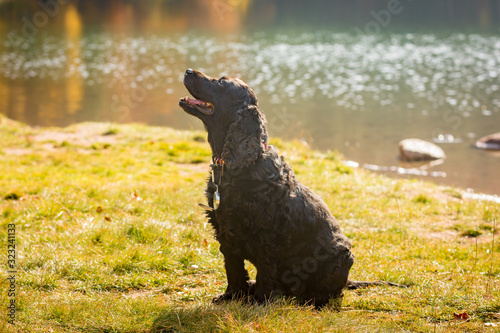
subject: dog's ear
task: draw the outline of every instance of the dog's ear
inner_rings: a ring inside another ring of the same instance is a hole
[[[228,131],[225,142],[222,156],[226,164],[227,168],[235,170],[252,164],[261,157],[265,149],[268,137],[265,125],[266,121],[264,116],[257,106],[253,105],[248,105],[242,109],[238,110],[236,116],[236,121],[232,123]]]

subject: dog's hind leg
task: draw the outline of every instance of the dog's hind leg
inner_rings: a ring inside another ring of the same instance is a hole
[[[254,293],[254,301],[260,304],[264,304],[271,300],[275,296],[281,295],[283,293],[278,289],[277,276],[277,265],[267,258],[264,260],[262,260],[256,264],[257,272]]]

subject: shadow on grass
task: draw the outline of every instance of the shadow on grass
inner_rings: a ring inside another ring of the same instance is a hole
[[[267,306],[250,305],[239,302],[230,302],[220,305],[194,305],[190,308],[170,308],[166,309],[158,315],[149,332],[154,333],[199,332],[253,332],[257,331],[270,332],[310,332],[355,333],[400,332],[402,328],[393,323],[394,313],[384,314],[379,318],[374,318],[367,322],[367,313],[362,311],[338,311],[327,308],[316,310],[311,306],[299,306],[296,302],[288,300],[279,300]]]
[[[170,308],[159,314],[153,324],[150,333],[157,333],[192,332],[208,332],[223,331],[227,332],[236,331],[249,331],[258,330],[270,325],[275,328],[279,327],[286,331],[293,322],[297,323],[299,318],[314,309],[307,307],[301,307],[302,311],[295,311],[299,308],[294,304],[287,301],[280,301],[268,306],[256,306],[234,301],[219,305],[208,305],[194,306],[190,308]]]
[[[225,318],[233,317],[245,321],[252,321],[252,311],[249,306],[241,303],[232,302],[219,306],[208,305],[196,306],[189,308],[170,308],[160,313],[154,322],[151,329],[150,333],[197,332],[208,332],[220,330],[222,322]]]

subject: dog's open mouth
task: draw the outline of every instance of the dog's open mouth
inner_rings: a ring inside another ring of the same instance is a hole
[[[192,99],[186,96],[181,99],[181,102],[187,103],[187,104],[201,112],[205,114],[209,115],[213,114],[214,110],[214,108],[212,104],[208,102],[202,100],[196,99]]]

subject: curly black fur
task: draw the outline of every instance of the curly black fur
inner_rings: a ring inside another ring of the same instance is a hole
[[[256,98],[252,90],[240,80],[223,77],[219,80],[207,76],[200,72],[188,69],[184,79],[185,86],[196,99],[211,103],[213,107],[213,113],[201,112],[185,97],[179,104],[188,113],[201,119],[206,127],[214,159],[221,158],[226,162],[224,167],[215,167],[208,179],[206,193],[209,205],[214,208],[214,194],[217,182],[221,199],[220,206],[214,211],[207,210],[208,217],[215,230],[216,237],[220,244],[220,250],[224,256],[228,285],[225,293],[214,298],[214,302],[251,296],[258,302],[265,302],[275,295],[291,295],[306,303],[323,306],[332,298],[341,298],[343,289],[347,287],[349,271],[354,261],[349,240],[343,235],[337,222],[322,199],[297,180],[292,169],[272,146],[267,146],[268,137],[265,117],[258,107]],[[250,281],[248,273],[244,266],[244,260],[249,260],[257,269],[256,282]],[[377,283],[368,283],[349,281],[349,289]]]

